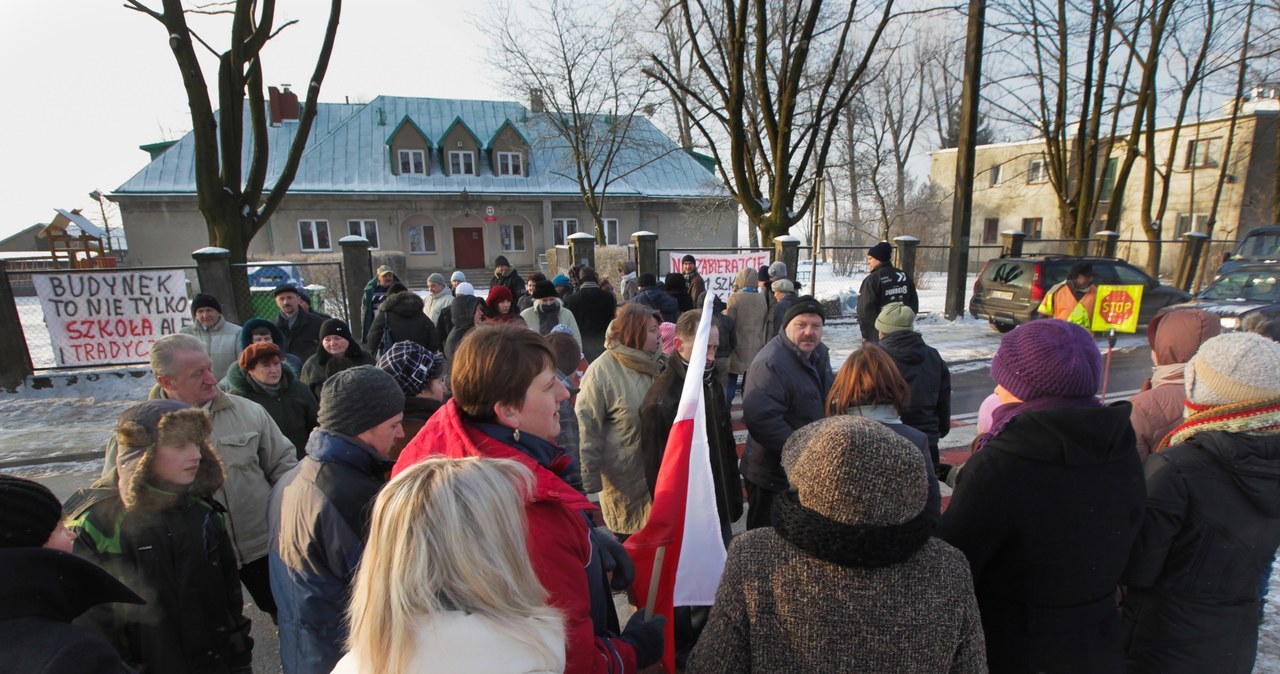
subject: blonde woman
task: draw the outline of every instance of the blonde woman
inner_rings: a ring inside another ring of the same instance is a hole
[[[565,641],[562,617],[547,605],[547,593],[534,573],[526,548],[525,502],[535,486],[531,471],[512,460],[431,458],[408,467],[384,488],[375,502],[367,545],[356,576],[349,613],[348,653],[338,664],[333,674],[406,674],[420,672],[484,672],[501,673],[562,672],[565,666]]]

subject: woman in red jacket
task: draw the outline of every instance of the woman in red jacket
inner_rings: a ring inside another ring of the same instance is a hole
[[[655,663],[663,656],[663,620],[659,615],[646,623],[638,612],[620,635],[607,572],[613,571],[612,587],[623,590],[630,585],[633,569],[620,544],[605,530],[592,530],[588,513],[597,509],[580,491],[581,480],[577,463],[549,440],[559,433],[558,405],[569,396],[555,372],[555,357],[543,338],[523,326],[489,325],[476,328],[456,350],[452,372],[453,397],[427,423],[401,453],[392,475],[431,455],[443,455],[455,458],[475,456],[516,460],[534,472],[535,487],[525,504],[529,525],[528,547],[534,570],[550,596],[550,604],[565,616],[567,673],[630,674]]]

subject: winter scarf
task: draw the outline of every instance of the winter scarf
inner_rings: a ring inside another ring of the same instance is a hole
[[[925,510],[909,521],[895,525],[843,524],[801,505],[797,490],[791,489],[776,495],[772,507],[772,525],[779,536],[812,556],[844,567],[871,568],[888,566],[906,561],[927,542],[932,533],[934,522],[925,516]]]
[[[990,430],[979,437],[977,445],[973,452],[980,451],[991,439],[1000,434],[1010,422],[1019,415],[1024,413],[1063,408],[1096,408],[1101,407],[1100,401],[1095,397],[1090,396],[1085,398],[1069,398],[1049,397],[1015,403],[1001,405],[994,410]]]
[[[851,415],[858,416],[882,423],[887,424],[902,424],[899,414],[892,405],[878,404],[872,404],[868,405],[853,405],[849,407],[846,413]]]
[[[1182,384],[1184,381],[1185,363],[1175,363],[1168,365],[1158,365],[1153,368],[1152,377],[1145,382],[1141,390],[1146,391],[1167,384]]]
[[[1168,447],[1182,444],[1199,433],[1209,431],[1219,431],[1257,435],[1280,435],[1280,397],[1271,399],[1248,401],[1218,406],[1204,406],[1186,401],[1186,420],[1164,438],[1155,450],[1159,452]]]
[[[475,427],[488,436],[518,450],[554,474],[578,492],[583,493],[581,473],[578,462],[571,456],[550,441],[526,432],[517,437],[514,429],[499,424],[476,422]]]
[[[558,301],[553,304],[548,305],[539,303],[537,307],[537,313],[539,321],[539,333],[545,335],[549,334],[553,328],[560,324],[560,315],[561,303]]]
[[[623,346],[611,341],[607,346],[620,363],[632,370],[655,377],[661,373],[664,367],[665,361],[661,354],[647,354],[641,350]]]
[[[245,380],[254,389],[272,398],[278,398],[287,383],[283,376],[277,384],[273,385],[268,385],[258,380],[249,373],[245,373]]]

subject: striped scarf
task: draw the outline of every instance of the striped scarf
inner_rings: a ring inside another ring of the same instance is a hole
[[[1280,397],[1214,406],[1199,405],[1186,400],[1186,416],[1184,421],[1164,438],[1155,451],[1161,451],[1170,446],[1182,444],[1198,433],[1209,431],[1220,431],[1258,435],[1280,435]]]

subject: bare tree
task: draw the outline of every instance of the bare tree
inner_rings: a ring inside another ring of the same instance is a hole
[[[125,0],[125,7],[145,14],[163,24],[186,91],[194,138],[194,171],[199,209],[206,221],[210,244],[230,250],[232,262],[246,262],[249,244],[278,208],[294,178],[316,115],[318,96],[332,54],[341,8],[341,0],[331,0],[327,24],[288,155],[273,184],[267,189],[269,159],[268,126],[261,55],[266,43],[295,21],[274,27],[275,0],[231,0],[187,7],[181,0],[162,0],[159,11],[138,0]],[[231,22],[228,47],[220,52],[188,25],[189,15],[226,16]],[[216,114],[198,54],[203,49],[219,60],[216,87],[218,110]],[[243,154],[246,129],[251,142],[247,163]],[[236,293],[247,304],[249,293]],[[247,314],[248,305],[239,308]],[[247,283],[242,277],[236,282]]]
[[[712,6],[700,0],[676,0],[670,10],[679,17],[694,56],[697,71],[687,76],[660,54],[651,54],[652,67],[646,71],[666,88],[685,109],[713,155],[722,178],[766,244],[804,218],[818,196],[814,184],[825,166],[840,115],[862,78],[883,33],[893,16],[893,0],[881,0],[882,5],[868,7],[868,0],[848,2],[848,6],[825,10],[822,0],[722,0]],[[861,48],[854,46],[853,26],[867,29]]]
[[[518,10],[506,1],[494,6],[492,15],[481,23],[501,47],[489,51],[491,64],[504,75],[505,85],[514,95],[531,95],[536,102],[531,107],[552,137],[546,140],[559,143],[569,159],[568,166],[551,167],[552,172],[574,180],[580,188],[582,203],[593,220],[597,243],[605,243],[604,218],[610,185],[661,157],[660,144],[636,125],[637,117],[653,107],[657,87],[640,72],[644,57],[627,37],[636,33],[639,8],[619,2],[591,7],[562,0],[539,0]]]

